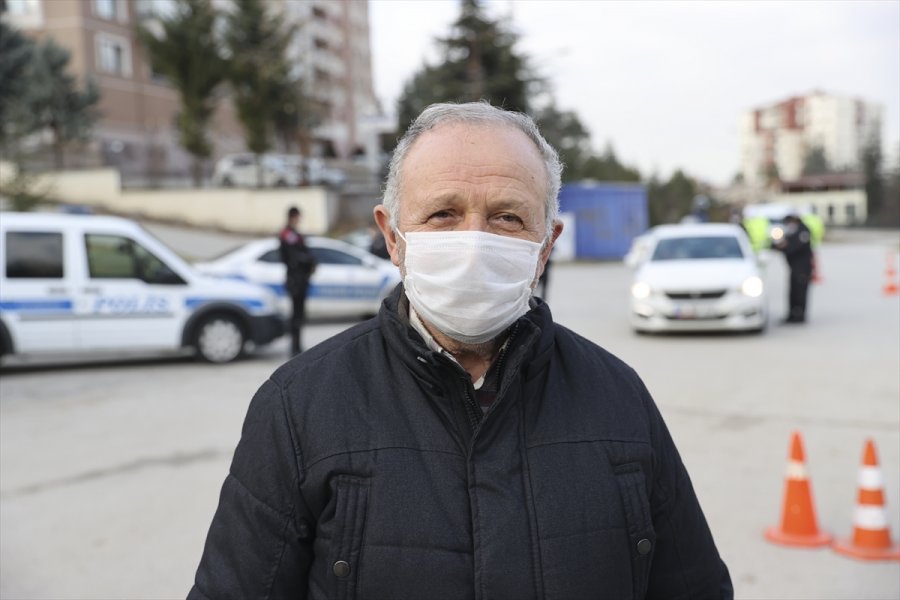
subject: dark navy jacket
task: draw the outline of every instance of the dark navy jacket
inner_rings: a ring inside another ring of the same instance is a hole
[[[352,328],[297,357],[274,373],[252,400],[230,472],[224,484],[190,598],[198,600],[287,598],[393,600],[663,599],[672,600],[730,599],[733,595],[728,572],[718,554],[688,476],[656,406],[635,372],[598,346],[553,322],[548,306],[540,302],[517,323],[515,337],[507,351],[498,398],[474,430],[466,416],[463,399],[474,393],[469,377],[458,365],[429,350],[405,318],[405,299],[399,286],[375,319]]]

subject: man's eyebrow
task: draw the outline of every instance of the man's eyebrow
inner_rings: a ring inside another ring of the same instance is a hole
[[[460,202],[461,198],[458,192],[450,190],[444,190],[423,197],[421,201],[423,208],[433,208],[441,205],[456,204]]]

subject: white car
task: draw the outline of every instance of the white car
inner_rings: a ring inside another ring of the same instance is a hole
[[[322,185],[334,187],[341,187],[346,183],[347,177],[344,171],[340,169],[328,166],[322,159],[312,157],[302,160],[303,177],[306,183],[310,185]]]
[[[322,237],[306,236],[306,242],[317,259],[317,268],[311,279],[307,297],[306,312],[308,318],[357,318],[376,314],[383,300],[401,280],[399,270],[390,261],[379,258],[364,250],[342,241]],[[290,315],[291,303],[284,286],[286,274],[279,252],[279,240],[274,236],[250,242],[216,259],[195,265],[199,271],[211,275],[244,280],[263,285],[274,291],[279,297],[280,310],[285,317]]]
[[[764,282],[754,253],[743,229],[734,224],[707,224],[659,225],[640,237],[639,256],[629,258],[635,270],[630,292],[630,322],[635,332],[697,331],[725,330],[763,332],[768,322],[768,301]]]
[[[256,187],[258,183],[257,163],[255,155],[251,153],[236,154],[226,155],[216,163],[212,179],[213,185],[228,187]],[[262,173],[262,187],[296,187],[301,185],[303,176],[298,166],[291,161],[287,155],[265,154],[260,157],[260,166]]]

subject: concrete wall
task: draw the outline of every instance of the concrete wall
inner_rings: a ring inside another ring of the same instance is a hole
[[[325,188],[309,187],[290,189],[188,189],[166,190],[122,190],[118,172],[111,169],[79,171],[64,171],[40,174],[36,179],[36,188],[47,191],[49,198],[63,203],[84,205],[110,213],[240,233],[269,235],[284,225],[288,207],[296,205],[303,211],[302,228],[305,233],[324,234],[331,230],[338,218],[338,199]],[[4,163],[0,180],[15,175],[11,165]]]

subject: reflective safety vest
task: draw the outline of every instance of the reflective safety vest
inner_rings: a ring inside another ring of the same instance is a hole
[[[816,249],[820,245],[824,237],[825,231],[824,221],[817,215],[809,213],[801,217],[802,222],[806,225],[810,232],[812,249]]]
[[[755,252],[759,251],[770,246],[769,233],[769,220],[763,216],[744,218],[743,225],[746,231],[752,247]]]

